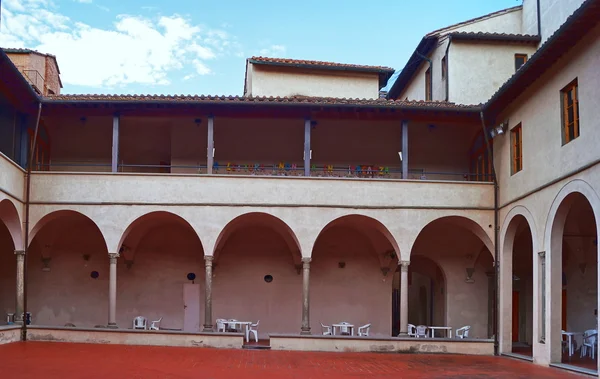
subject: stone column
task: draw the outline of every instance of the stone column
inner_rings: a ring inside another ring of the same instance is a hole
[[[24,286],[25,252],[24,250],[15,250],[17,268],[16,266],[16,302],[14,320],[17,323],[23,323],[24,301]]]
[[[213,260],[213,256],[204,256],[205,262],[205,318],[203,328],[203,332],[213,332],[212,311],[212,274]]]
[[[401,261],[400,293],[400,336],[408,336],[408,267],[410,263],[409,261]]]
[[[108,328],[118,328],[116,321],[116,310],[117,288],[117,259],[120,255],[117,253],[109,253],[109,305]]]
[[[306,335],[311,335],[310,318],[310,295],[309,290],[310,270],[310,266],[311,258],[306,257],[302,258],[303,268],[303,277],[302,300],[302,319],[301,334]]]

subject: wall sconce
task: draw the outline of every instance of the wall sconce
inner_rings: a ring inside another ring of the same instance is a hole
[[[490,130],[490,136],[492,139],[496,137],[497,136],[505,134],[508,128],[508,120],[507,120],[496,126]]]
[[[474,283],[474,278],[473,280],[472,276],[475,270],[474,268],[466,268],[467,278],[466,276],[465,282],[470,284]]]
[[[338,265],[339,268],[345,268],[346,263],[342,261],[343,262],[339,262]]]
[[[388,267],[381,267],[381,271],[384,277],[386,277],[390,270]]]
[[[132,266],[134,262],[135,261],[131,260],[124,259],[124,261],[126,265],[127,269],[131,269]]]
[[[200,118],[196,118],[195,120],[194,118],[194,123],[195,123],[197,127],[199,127],[202,121]]]
[[[578,265],[580,266],[579,267],[582,274],[585,275],[586,267],[587,269],[587,265],[586,263],[582,263]]]
[[[49,257],[43,257],[42,260],[43,265],[42,270],[44,272],[50,272],[50,269],[49,264],[51,260],[51,258]]]

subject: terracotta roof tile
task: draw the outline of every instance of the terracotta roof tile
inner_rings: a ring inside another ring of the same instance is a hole
[[[469,110],[476,111],[480,110],[480,105],[465,105],[439,101],[412,101],[377,99],[360,99],[298,96],[290,97],[268,97],[234,96],[188,95],[115,95],[93,94],[62,94],[43,97],[43,101],[48,104],[63,102],[72,103],[82,102],[111,103],[127,102],[146,103],[176,103],[231,104],[300,105],[335,106],[349,106],[383,108],[412,108],[460,110]]]
[[[454,24],[438,29],[426,34],[426,36],[437,36],[441,33],[449,29],[453,29],[455,28],[464,26],[472,23],[477,22],[490,17],[494,17],[498,15],[504,14],[523,9],[522,5],[512,7],[508,8],[497,11],[481,16],[467,20]]]
[[[315,68],[322,68],[326,69],[331,68],[340,68],[350,70],[355,69],[360,71],[389,72],[394,72],[394,69],[389,67],[364,65],[348,64],[322,61],[308,60],[300,60],[284,58],[274,58],[258,56],[254,56],[248,59],[251,63],[264,64],[271,64],[293,66],[311,66]]]
[[[540,37],[538,35],[520,34],[501,33],[479,32],[452,32],[448,34],[451,35],[454,40],[483,40],[490,41],[494,40],[501,41],[514,42],[537,43],[540,41]]]

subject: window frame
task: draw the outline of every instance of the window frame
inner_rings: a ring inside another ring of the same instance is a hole
[[[511,165],[511,176],[523,170],[523,142],[522,123],[518,123],[516,126],[511,129],[510,134],[510,143]]]
[[[441,62],[441,74],[442,80],[446,80],[447,76],[447,57],[446,55],[442,57]]]
[[[528,54],[520,53],[515,53],[514,56],[514,60],[515,72],[519,70],[523,65],[525,65],[528,60]],[[523,63],[518,67],[517,66],[517,60],[518,58],[522,58],[523,59]]]
[[[580,136],[579,100],[578,87],[578,79],[576,78],[560,90],[561,103],[561,126],[562,144],[563,146],[576,139]],[[569,123],[569,109],[573,107],[573,122]],[[572,104],[568,105],[568,97],[571,92]],[[571,137],[571,128],[573,128],[573,137]]]

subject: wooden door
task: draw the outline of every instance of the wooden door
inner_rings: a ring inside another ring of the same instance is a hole
[[[518,342],[519,340],[519,291],[513,291],[512,300],[512,342]]]
[[[185,283],[183,286],[184,319],[183,330],[187,332],[200,332],[200,284]]]

